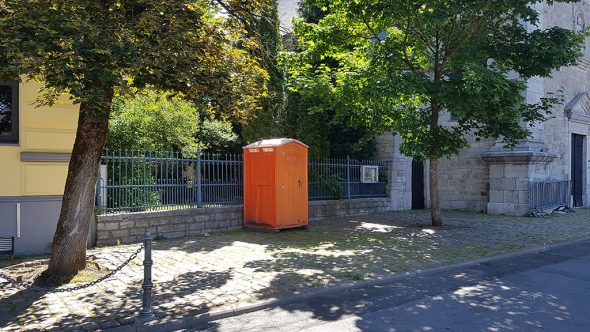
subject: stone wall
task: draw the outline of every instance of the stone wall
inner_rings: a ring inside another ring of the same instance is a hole
[[[313,201],[309,202],[309,221],[315,221],[334,217],[357,216],[380,213],[391,211],[391,203],[389,198],[366,198],[364,199],[338,200],[326,201]]]
[[[224,207],[148,212],[107,215],[97,216],[97,227],[96,242],[97,246],[113,245],[119,243],[134,243],[141,242],[146,231],[150,229],[155,237],[170,238],[179,238],[192,235],[198,235],[215,231],[241,229],[243,219],[242,206],[230,206]]]
[[[223,231],[241,229],[243,222],[243,206],[236,206],[165,211],[119,214],[98,216],[96,228],[96,246],[113,245],[119,243],[125,244],[141,242],[147,230],[151,230],[154,236],[164,238],[178,238],[218,231]],[[362,199],[327,201],[315,201],[309,202],[309,220],[313,222],[333,217],[368,215],[369,214],[385,212],[391,210],[390,200],[386,198],[368,198]]]
[[[485,212],[487,208],[489,187],[490,185],[490,175],[488,166],[481,157],[484,152],[488,151],[490,147],[494,145],[494,142],[489,140],[482,140],[478,142],[472,137],[467,137],[471,145],[469,148],[463,150],[460,155],[452,158],[444,158],[439,161],[439,195],[441,208],[446,209],[463,209],[475,211]]]

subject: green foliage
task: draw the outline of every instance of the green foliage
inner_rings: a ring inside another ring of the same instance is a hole
[[[270,8],[266,11],[262,17],[256,18],[253,22],[253,29],[259,34],[261,42],[261,49],[254,53],[262,59],[261,66],[269,73],[269,80],[267,84],[268,91],[267,96],[261,98],[260,103],[261,109],[255,114],[253,119],[246,124],[243,129],[243,135],[246,141],[255,141],[263,138],[276,137],[281,136],[286,102],[285,72],[283,66],[278,63],[278,56],[283,47],[281,34],[279,29],[280,21],[278,13],[278,0],[272,0]]]
[[[319,186],[321,193],[324,189],[334,199],[338,200],[344,198],[344,189],[342,184],[345,180],[336,174],[323,174],[315,170],[309,171],[309,177],[312,182],[317,182],[316,186]]]
[[[155,91],[145,95],[139,95],[130,99],[120,97],[115,99],[109,125],[109,132],[107,140],[107,147],[112,150],[124,148],[129,149],[142,149],[159,151],[182,150],[186,148],[191,149],[196,149],[194,135],[197,131],[198,119],[198,110],[189,103],[177,97],[169,98],[164,95],[160,96]]]
[[[243,0],[192,0],[181,2],[174,0],[107,0],[103,1],[85,0],[42,1],[36,0],[5,0],[0,8],[0,73],[3,78],[18,79],[20,74],[27,78],[43,80],[44,86],[41,103],[52,104],[61,92],[70,95],[73,101],[82,104],[87,112],[109,112],[113,88],[123,94],[147,87],[179,93],[199,104],[204,103],[217,114],[242,119],[248,118],[257,108],[257,99],[264,94],[267,75],[251,52],[258,44],[255,34],[244,33],[250,28],[245,23],[261,15],[266,5],[266,0],[247,1]],[[223,10],[227,15],[219,15]]]
[[[120,167],[108,170],[108,177],[113,180],[112,184],[121,187],[116,190],[116,194],[109,198],[113,201],[108,205],[123,211],[128,210],[132,212],[144,211],[151,206],[161,206],[162,188],[149,185],[156,185],[156,177],[151,173],[151,168],[147,168],[141,163],[137,163],[133,165],[127,165],[124,169]]]
[[[230,122],[217,120],[204,120],[200,126],[199,124],[195,138],[202,148],[210,152],[227,152],[230,147],[235,144],[238,138],[237,134],[233,130],[233,128]]]
[[[334,108],[328,95],[318,93],[305,95],[294,91],[287,91],[284,65],[280,60],[280,54],[283,49],[283,40],[289,48],[297,49],[297,46],[289,34],[281,38],[277,8],[277,1],[273,1],[273,6],[268,11],[265,18],[254,21],[254,26],[260,35],[263,46],[258,55],[263,59],[262,66],[269,72],[268,95],[261,99],[261,110],[255,114],[253,118],[242,126],[240,132],[245,144],[264,138],[284,136],[298,139],[310,146],[309,153],[311,157],[318,158],[351,156],[358,159],[371,158],[376,150],[373,138],[362,125],[354,124],[338,115]],[[300,10],[303,17],[310,20],[316,20],[323,15],[317,7],[302,4]]]
[[[298,21],[294,28],[298,38],[299,52],[287,53],[285,62],[288,66],[290,89],[305,96],[324,96],[341,117],[348,117],[352,123],[368,128],[373,134],[392,130],[403,138],[402,153],[418,159],[439,158],[456,154],[469,145],[464,135],[472,133],[479,138],[502,138],[509,147],[530,136],[530,129],[520,123],[532,124],[545,119],[558,99],[552,97],[543,99],[537,104],[527,105],[522,94],[526,79],[535,76],[548,76],[552,71],[574,63],[580,54],[580,47],[586,36],[558,27],[528,31],[525,25],[538,23],[538,15],[531,7],[536,1],[458,1],[454,0],[408,1],[335,1],[308,1],[326,13],[314,23]],[[460,120],[456,126],[440,125],[439,120],[442,112],[449,112]],[[509,79],[511,70],[518,74],[518,79]]]
[[[310,146],[309,153],[312,158],[342,158],[350,156],[356,159],[369,159],[373,157],[375,152],[375,146],[374,137],[362,123],[353,123],[352,118],[345,114],[338,112],[334,103],[333,96],[328,90],[301,90],[289,89],[287,109],[283,127],[284,133],[288,136],[296,138],[301,140]],[[305,22],[316,23],[327,14],[311,2],[304,1],[300,3],[299,13]],[[315,59],[312,65],[317,66],[323,65],[328,66],[336,64],[326,59]],[[291,86],[298,84],[292,80],[296,77],[289,76],[288,80]],[[299,50],[296,42],[289,46],[295,51]],[[292,39],[291,35],[286,38]]]
[[[230,122],[210,119],[200,120],[199,115],[199,109],[193,104],[177,96],[173,96],[153,91],[149,91],[131,98],[119,97],[115,99],[111,116],[107,141],[107,147],[112,150],[123,149],[142,149],[156,151],[196,151],[199,143],[204,150],[215,151],[223,150],[236,140],[237,136],[232,130]]]

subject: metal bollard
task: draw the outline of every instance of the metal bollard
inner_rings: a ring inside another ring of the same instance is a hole
[[[142,302],[142,310],[136,320],[136,322],[142,323],[157,318],[152,308],[152,301],[151,294],[153,286],[152,279],[152,267],[153,263],[151,258],[152,240],[153,240],[151,232],[147,231],[145,236],[144,243],[144,254],[145,254],[143,263],[144,267],[144,280],[142,286],[143,291]]]

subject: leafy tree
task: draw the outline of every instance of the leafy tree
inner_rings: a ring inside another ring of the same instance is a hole
[[[336,111],[337,105],[330,91],[325,89],[289,89],[288,94],[288,100],[284,128],[284,132],[289,136],[300,139],[310,146],[310,156],[317,158],[344,158],[348,156],[358,159],[368,159],[373,157],[375,152],[375,144],[374,137],[362,123],[352,121],[350,115]],[[323,12],[315,1],[300,1],[299,8],[299,15],[304,22],[311,23],[317,23],[329,13],[327,7]],[[319,57],[311,60],[314,66],[338,67],[338,63],[332,59]],[[291,34],[284,35],[287,45],[286,49],[297,52],[298,44]],[[299,85],[296,77],[288,76],[287,80],[291,87]]]
[[[280,23],[278,12],[278,0],[270,0],[271,4],[263,16],[253,19],[253,29],[257,32],[260,37],[261,43],[261,48],[256,50],[255,54],[262,59],[261,66],[269,73],[269,80],[267,84],[268,94],[260,100],[261,110],[254,115],[254,118],[243,126],[243,135],[247,143],[264,138],[277,137],[282,135],[282,126],[284,122],[285,108],[287,100],[285,81],[285,74],[283,66],[278,63],[278,55],[283,49],[281,33],[279,29]]]
[[[200,111],[196,105],[177,96],[172,96],[153,91],[149,91],[131,98],[116,97],[113,103],[106,146],[111,150],[124,149],[140,149],[160,151],[180,151],[195,152],[200,144],[201,149],[219,152],[224,150],[238,138],[232,130],[231,124],[227,121],[211,119],[200,119],[200,114],[207,114],[205,110]]]
[[[60,215],[52,246],[52,251],[47,275],[55,277],[71,276],[86,265],[85,247],[90,222],[93,217],[94,193],[99,161],[105,143],[111,104],[115,93],[125,94],[148,86],[159,90],[182,94],[198,104],[207,104],[215,113],[231,117],[244,118],[257,108],[257,98],[263,94],[267,75],[251,52],[259,44],[248,24],[265,10],[267,0],[102,0],[4,0],[0,10],[0,75],[4,78],[17,79],[21,78],[36,79],[44,81],[44,91],[38,103],[51,105],[59,94],[69,94],[73,102],[80,104],[78,127],[69,166]]]
[[[430,161],[430,197],[433,226],[443,226],[439,204],[437,172],[439,159],[455,155],[469,145],[466,134],[472,134],[478,138],[502,138],[509,148],[531,135],[528,126],[545,119],[557,98],[545,98],[536,104],[526,104],[522,93],[526,86],[526,80],[534,76],[546,77],[562,66],[572,65],[580,55],[580,47],[586,36],[560,27],[535,28],[540,16],[532,7],[542,1],[528,0],[429,0],[425,1],[405,0],[392,1],[384,0],[309,0],[328,13],[315,24],[299,21],[295,26],[301,51],[288,56],[289,73],[300,92],[330,94],[337,110],[350,116],[376,133],[392,130],[403,138],[401,152],[416,159]],[[450,126],[441,123],[442,112],[449,112],[458,119],[458,125]],[[575,1],[544,1],[549,5],[561,2],[576,2]],[[336,62],[336,66],[326,65],[325,61]],[[511,73],[515,73],[519,79],[511,79]]]

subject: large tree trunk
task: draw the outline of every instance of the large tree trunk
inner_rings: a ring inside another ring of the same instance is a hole
[[[432,226],[437,227],[442,227],[443,223],[439,201],[438,182],[438,160],[436,157],[430,157],[429,174],[430,202]]]
[[[77,131],[69,166],[61,210],[55,234],[53,240],[50,261],[46,275],[53,280],[60,280],[74,275],[86,266],[86,250],[90,224],[94,217],[95,188],[100,160],[106,140],[111,101],[113,97],[113,89],[104,92],[106,103],[100,103],[102,109],[88,106],[85,102],[81,102]]]

